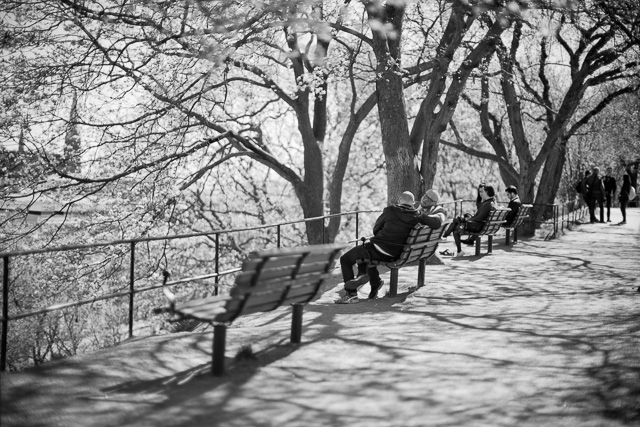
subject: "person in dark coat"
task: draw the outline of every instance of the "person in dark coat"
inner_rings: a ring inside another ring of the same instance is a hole
[[[486,185],[480,191],[482,202],[474,215],[466,214],[455,218],[442,236],[446,238],[453,233],[457,251],[455,257],[465,256],[461,248],[461,239],[460,235],[466,232],[471,233],[480,231],[483,226],[483,222],[489,217],[490,213],[496,209],[495,195],[495,191],[492,186]]]
[[[338,304],[350,304],[359,302],[357,291],[359,287],[370,281],[371,286],[370,299],[374,299],[383,284],[376,266],[368,265],[366,260],[375,260],[387,262],[397,259],[401,254],[407,238],[416,224],[423,224],[435,229],[441,227],[445,219],[444,210],[440,207],[434,208],[430,205],[436,206],[439,199],[438,194],[433,190],[429,190],[425,195],[429,194],[426,201],[423,196],[421,209],[414,208],[415,200],[413,194],[408,191],[403,192],[399,198],[397,204],[386,207],[376,221],[373,228],[374,236],[365,244],[356,246],[349,250],[340,257],[340,262],[344,285],[345,295],[334,302]],[[358,277],[354,278],[353,266],[358,264]]]
[[[603,180],[605,195],[606,202],[607,222],[611,222],[611,210],[612,200],[615,195],[616,191],[616,179],[612,175],[612,168],[608,167],[606,170],[606,174]]]
[[[626,210],[628,203],[630,199],[631,186],[631,182],[630,175],[624,173],[623,178],[623,182],[619,193],[619,197],[620,209],[622,214],[623,220],[619,224],[621,225],[626,224]]]
[[[505,218],[506,222],[505,221],[504,227],[510,227],[516,217],[519,210],[522,205],[522,203],[518,195],[517,188],[512,185],[506,188],[507,197],[510,199],[508,206],[510,210]]]
[[[586,186],[588,207],[589,208],[590,222],[593,223],[598,222],[595,214],[596,202],[600,210],[600,222],[604,224],[604,196],[605,192],[604,185],[600,176],[600,169],[597,167],[593,167],[593,172],[585,181]]]

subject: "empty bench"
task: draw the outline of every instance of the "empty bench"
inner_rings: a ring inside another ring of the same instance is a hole
[[[302,331],[302,314],[304,305],[314,299],[320,290],[323,283],[330,274],[345,245],[329,244],[293,248],[268,250],[251,253],[244,261],[229,295],[209,297],[176,304],[172,300],[170,308],[156,309],[155,312],[168,312],[176,315],[175,319],[193,319],[214,324],[212,364],[212,373],[216,376],[223,375],[224,367],[227,325],[240,316],[254,313],[270,311],[282,306],[293,305],[290,342],[300,343]]]
[[[390,283],[389,296],[393,297],[397,296],[398,275],[399,269],[406,265],[418,261],[419,263],[417,288],[424,286],[426,261],[435,253],[443,233],[448,227],[450,223],[445,223],[440,228],[432,229],[425,225],[417,224],[411,231],[404,245],[403,250],[400,256],[397,260],[389,262],[378,261],[376,260],[371,261],[371,265],[381,265],[390,268]]]
[[[528,204],[524,204],[519,207],[517,214],[510,226],[504,226],[505,230],[505,243],[507,246],[510,245],[510,233],[513,229],[513,243],[515,244],[517,241],[517,229],[524,224],[525,220],[528,218],[533,207],[533,205]]]
[[[492,253],[493,236],[499,231],[501,227],[506,221],[506,216],[510,209],[496,209],[490,213],[489,217],[483,222],[483,226],[481,230],[477,232],[473,232],[469,233],[471,238],[475,240],[475,255],[479,256],[481,252],[481,236],[487,236],[487,242],[488,246],[487,253],[490,254]]]

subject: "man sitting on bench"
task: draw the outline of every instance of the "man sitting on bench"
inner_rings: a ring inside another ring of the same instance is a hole
[[[509,202],[508,207],[510,210],[505,219],[506,221],[503,227],[508,228],[511,226],[516,217],[519,210],[522,205],[522,203],[518,195],[517,189],[514,185],[509,185],[505,190],[510,201]]]
[[[415,201],[413,194],[408,191],[403,192],[398,199],[398,204],[386,207],[378,218],[373,228],[374,236],[365,244],[355,246],[340,257],[340,262],[344,285],[345,295],[334,302],[338,304],[351,304],[359,302],[357,292],[359,287],[370,281],[371,287],[369,299],[375,299],[379,290],[384,285],[376,266],[371,266],[366,263],[367,260],[392,261],[400,256],[407,238],[416,224],[424,224],[433,229],[440,228],[445,219],[444,210],[437,205],[440,196],[433,190],[428,190],[421,201],[421,209],[416,209],[414,205]],[[358,262],[358,277],[354,278],[353,266]]]
[[[457,251],[454,257],[460,257],[465,255],[461,248],[461,233],[472,233],[482,231],[483,223],[492,211],[496,210],[495,195],[495,191],[493,187],[487,185],[480,189],[480,194],[483,200],[476,212],[472,217],[468,212],[465,215],[454,218],[448,229],[443,233],[443,239],[453,233]]]

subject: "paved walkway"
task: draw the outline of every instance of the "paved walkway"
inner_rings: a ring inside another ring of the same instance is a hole
[[[525,239],[513,248],[504,248],[503,239],[496,239],[493,256],[444,258],[442,264],[428,266],[427,286],[409,294],[407,289],[416,282],[416,267],[400,270],[400,296],[344,306],[332,304],[337,288],[329,291],[305,309],[303,343],[297,346],[288,345],[290,311],[281,310],[240,320],[228,331],[228,372],[221,379],[208,376],[211,332],[137,338],[110,349],[47,364],[35,369],[2,375],[2,426],[363,426],[640,426],[640,291],[640,210],[632,209],[626,226],[604,224],[582,225],[555,240]],[[238,348],[249,343],[258,355],[255,360],[231,361]],[[448,241],[441,248],[453,247]]]

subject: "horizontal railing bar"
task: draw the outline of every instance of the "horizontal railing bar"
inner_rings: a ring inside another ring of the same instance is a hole
[[[5,321],[18,320],[24,318],[36,316],[50,312],[87,304],[107,299],[115,298],[130,295],[131,291],[127,290],[127,291],[118,292],[68,303],[55,304],[46,308],[24,313],[8,316],[7,319],[0,317],[0,321]],[[222,272],[179,280],[165,284],[155,285],[143,288],[135,289],[133,293],[134,294],[140,293],[164,287],[200,279],[226,275],[241,271],[240,267]]]
[[[163,241],[206,236],[218,234],[225,234],[269,228],[275,227],[279,225],[288,225],[305,222],[313,221],[336,216],[341,216],[358,213],[368,213],[379,212],[379,210],[365,210],[363,211],[352,211],[344,213],[333,214],[325,216],[310,218],[288,222],[227,230],[218,230],[214,231],[166,236],[151,237],[136,239],[130,239],[118,240],[81,245],[66,245],[49,248],[9,252],[0,252],[0,257],[9,256],[20,256],[37,254],[55,252],[60,252],[81,249],[88,249],[92,248],[125,244],[156,241]]]

